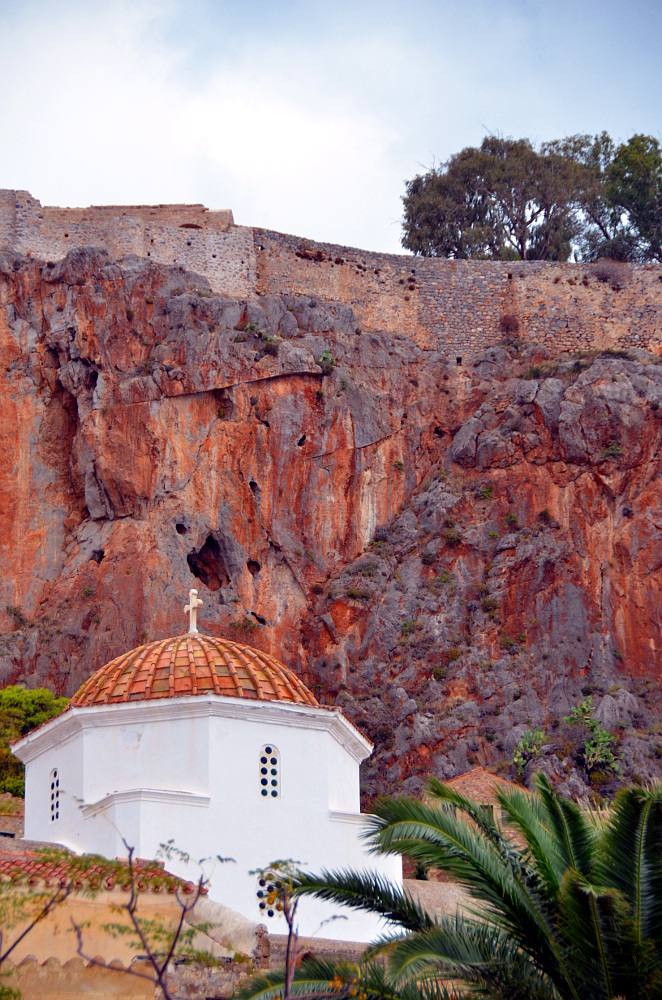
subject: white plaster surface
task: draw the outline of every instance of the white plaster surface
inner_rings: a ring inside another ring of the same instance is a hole
[[[156,858],[161,844],[171,841],[193,859],[207,859],[204,870],[211,877],[209,898],[237,911],[252,921],[262,919],[273,933],[285,933],[283,916],[268,917],[258,907],[256,878],[248,873],[278,859],[292,859],[309,871],[350,867],[375,870],[401,885],[401,859],[368,856],[360,837],[365,824],[359,810],[359,763],[370,753],[370,744],[338,710],[206,695],[73,709],[29,735],[12,749],[26,763],[26,838],[61,843],[77,852],[117,857],[126,856],[125,840],[141,858]],[[328,918],[341,913],[345,917],[323,927],[319,936],[354,941],[371,941],[383,928],[374,917],[306,898],[299,903],[301,935],[312,936]],[[261,797],[259,751],[267,743],[279,749],[279,797]],[[60,817],[55,823],[50,820],[50,772],[56,766],[60,776]],[[198,865],[173,857],[165,863],[168,870],[191,879],[199,877]],[[219,855],[235,862],[213,861]]]

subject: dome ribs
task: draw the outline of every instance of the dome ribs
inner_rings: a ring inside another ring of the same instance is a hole
[[[294,673],[290,671],[286,672],[278,661],[264,653],[258,653],[258,657],[262,660],[267,667],[275,672],[283,684],[292,696],[292,701],[306,703],[317,707],[318,703],[312,694]]]
[[[271,675],[275,674],[277,679],[280,680],[282,686],[290,696],[288,700],[297,701],[296,692],[295,687],[288,683],[286,675],[281,671],[279,671],[275,661],[265,653],[256,651],[259,660],[263,668],[265,675],[269,681],[274,691],[277,700],[283,700],[281,689]]]
[[[288,702],[318,707],[318,702],[296,674],[269,654],[221,637],[187,633],[176,637],[155,641],[132,650],[109,662],[85,682],[71,699],[70,708],[122,702],[133,702],[209,694],[255,700]]]
[[[196,667],[195,659],[192,642],[187,636],[186,642],[186,646],[188,657],[190,680],[191,678],[191,691],[192,695],[198,695],[198,689]]]
[[[135,681],[142,667],[144,667],[145,663],[144,659],[136,656],[133,668],[127,680],[126,689],[124,693],[123,700],[126,701],[130,700],[131,692]],[[154,660],[157,660],[168,641],[167,639],[161,642],[160,646],[154,653]],[[141,647],[135,652],[140,652]]]
[[[178,652],[183,640],[188,647],[188,636],[183,637],[181,636],[175,639],[169,663],[168,686],[168,696],[172,697],[176,695],[175,686],[175,671]]]
[[[166,643],[163,643],[158,650],[155,650],[150,662],[146,679],[144,696],[146,700],[151,698],[152,687],[154,675],[156,668],[157,662],[164,649],[165,645],[171,640],[167,640]]]
[[[236,688],[237,697],[245,697],[244,692],[233,662],[231,653],[227,649],[225,644],[222,640],[215,638],[209,640],[219,654],[223,663],[226,667],[231,678]],[[216,684],[215,689],[217,694],[222,694],[222,688],[216,670],[216,666],[214,663],[213,669]],[[217,684],[218,690],[216,688]]]
[[[245,652],[248,647],[236,645],[232,651],[234,655],[246,672],[255,687],[256,697],[259,701],[263,693],[262,683],[258,675]],[[265,697],[264,700],[272,700],[271,698]]]
[[[208,643],[198,643],[201,647],[205,657],[209,671],[211,683],[213,683],[214,693],[219,696],[222,692],[215,664],[208,647]]]

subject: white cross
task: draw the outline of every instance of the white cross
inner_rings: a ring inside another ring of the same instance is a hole
[[[204,604],[202,600],[198,598],[198,591],[192,588],[189,592],[189,604],[184,607],[184,612],[189,614],[190,618],[189,627],[189,633],[197,633],[197,609]]]

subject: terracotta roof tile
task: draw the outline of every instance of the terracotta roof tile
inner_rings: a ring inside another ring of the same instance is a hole
[[[516,789],[528,793],[526,788],[490,772],[484,768],[479,766],[465,773],[444,781],[445,785],[481,804],[496,804],[495,787],[505,790]]]
[[[318,707],[318,701],[295,674],[276,659],[261,651],[224,639],[196,634],[188,634],[151,643],[130,651],[108,663],[83,684],[70,701],[70,707],[76,707],[172,697],[204,695],[208,693],[259,700],[295,703]]]
[[[6,850],[0,851],[0,880],[33,886],[41,883],[46,886],[59,884],[63,886],[71,883],[75,888],[110,889],[117,887],[128,888],[130,877],[128,863],[124,861],[112,861],[68,854],[55,854],[52,849],[46,849],[42,852],[28,851],[23,852]],[[160,862],[137,859],[134,863],[137,882],[141,888],[162,891],[174,892],[178,890],[189,895],[197,889],[195,885],[166,871]]]

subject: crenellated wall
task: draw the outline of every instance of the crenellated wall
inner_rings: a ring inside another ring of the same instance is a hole
[[[285,292],[350,304],[364,328],[408,334],[422,349],[440,349],[452,359],[465,359],[502,338],[505,317],[515,317],[513,336],[543,344],[552,351],[634,347],[662,353],[662,270],[659,265],[596,265],[447,260],[378,253],[308,240],[259,228],[235,226],[231,211],[213,212],[201,205],[111,206],[76,209],[44,207],[26,191],[0,190],[0,243],[28,256],[52,261],[60,259],[72,248],[87,245],[103,246],[116,259],[133,253],[162,264],[181,266],[206,278],[214,291],[239,299]]]

